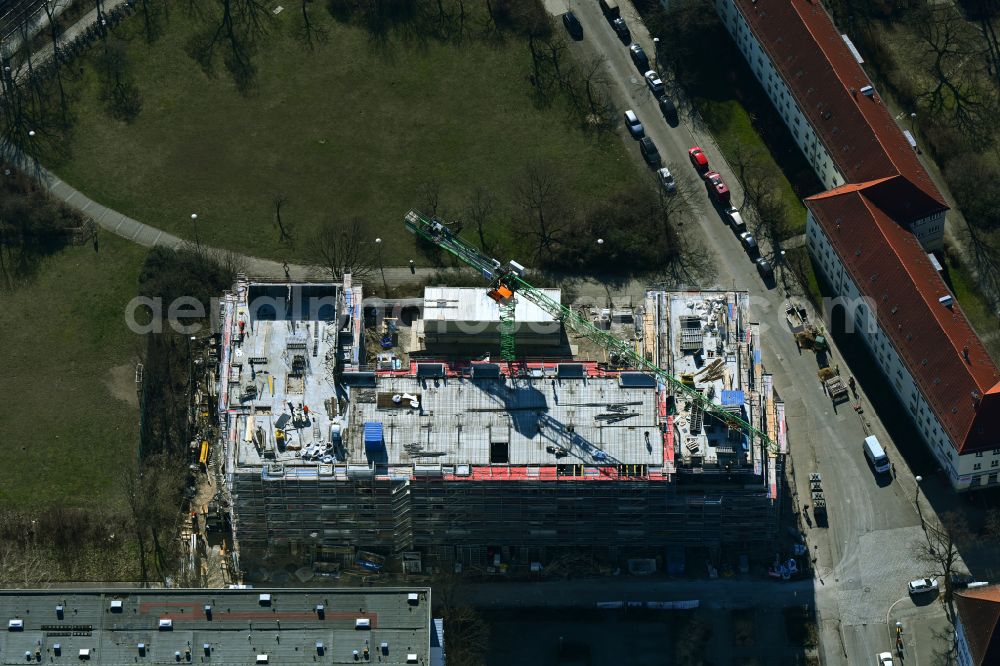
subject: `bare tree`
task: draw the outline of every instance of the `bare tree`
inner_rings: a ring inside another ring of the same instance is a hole
[[[182,460],[159,453],[133,465],[123,468],[119,476],[119,483],[129,508],[130,522],[129,528],[134,536],[138,550],[141,580],[145,584],[152,580],[149,562],[150,554],[157,581],[162,582],[175,571],[178,552],[177,540],[173,537],[182,517],[181,504],[185,467]]]
[[[104,40],[104,50],[101,56],[103,76],[101,98],[105,101],[109,115],[124,122],[132,122],[140,113],[142,106],[142,96],[131,73],[131,68],[124,42],[113,38]]]
[[[314,43],[326,41],[328,34],[326,29],[315,24],[312,19],[309,12],[309,6],[313,0],[301,0],[301,9],[302,25],[298,32],[299,39],[305,43],[310,49],[314,49]]]
[[[140,581],[144,586],[150,582],[147,560],[148,545],[147,531],[145,523],[147,511],[147,498],[141,484],[141,472],[136,464],[120,469],[119,476],[119,484],[123,495],[130,511],[130,521],[129,528],[135,538],[139,563]]]
[[[489,254],[490,247],[486,239],[486,229],[494,212],[494,198],[490,190],[483,186],[477,186],[473,192],[466,208],[466,215],[476,229],[481,249]]]
[[[489,626],[479,613],[472,607],[459,599],[458,590],[459,581],[452,575],[445,574],[436,577],[433,583],[433,591],[436,604],[445,624],[445,635],[448,641],[448,666],[478,666],[483,663],[484,657],[489,645],[490,630]]]
[[[146,41],[153,44],[163,33],[162,19],[162,14],[167,11],[167,2],[162,1],[157,3],[155,0],[140,0],[141,8],[143,16],[143,22]]]
[[[292,230],[287,222],[283,221],[281,214],[284,207],[288,200],[286,195],[282,193],[278,193],[273,196],[272,202],[274,207],[275,223],[279,231],[279,242],[285,242],[289,243],[293,241]]]
[[[240,91],[246,93],[253,87],[256,79],[256,68],[252,59],[259,41],[269,30],[273,16],[261,0],[218,0],[220,12],[212,18],[216,25],[208,33],[196,36],[191,45],[192,54],[206,69],[210,67],[213,60],[215,48],[222,43],[226,53],[223,58],[226,69],[230,72]],[[199,13],[200,9],[194,8],[192,12]]]
[[[768,239],[777,247],[788,232],[788,218],[784,203],[778,191],[779,175],[774,166],[767,161],[759,150],[749,148],[745,144],[739,143],[733,149],[730,159],[742,188],[744,196],[740,210],[748,220],[750,227],[758,237]]]
[[[52,564],[46,556],[45,548],[35,542],[32,537],[21,541],[4,539],[0,544],[0,583],[5,587],[25,589],[46,587],[52,580]]]
[[[990,86],[982,85],[981,67],[987,52],[967,28],[966,21],[952,5],[927,7],[913,24],[924,46],[931,77],[930,87],[918,94],[918,99],[931,115],[947,117],[967,136],[983,137],[985,128],[992,128],[997,107],[996,97]]]
[[[59,40],[61,36],[61,28],[53,13],[53,0],[45,0],[43,6],[48,20],[53,52],[52,62],[54,69],[54,75],[59,93],[62,122],[64,128],[68,128],[70,124],[69,106],[63,82],[62,59],[59,49]]]
[[[537,239],[538,243],[537,255],[551,257],[558,247],[567,228],[567,213],[562,189],[553,169],[546,165],[538,162],[533,162],[528,164],[515,185],[515,197],[526,215],[530,216],[533,222],[533,228],[529,233]]]
[[[615,107],[606,76],[606,59],[602,56],[588,61],[576,76],[576,83],[567,84],[569,94],[583,117],[584,124],[589,127],[600,129],[610,129],[613,125],[613,120],[615,116]]]
[[[916,544],[916,557],[933,568],[928,574],[945,579],[943,599],[947,605],[952,599],[951,578],[960,560],[959,548],[972,544],[978,538],[970,529],[965,515],[956,511],[948,511],[939,515],[940,523],[936,524],[930,520],[924,520],[925,540]]]
[[[439,211],[441,187],[440,181],[436,178],[432,177],[431,179],[421,184],[418,189],[418,196],[420,197],[423,210],[431,216],[437,216]]]
[[[361,219],[355,218],[346,228],[331,221],[326,222],[312,238],[311,246],[314,260],[323,267],[334,281],[341,280],[345,273],[350,273],[356,278],[362,281],[373,274],[375,266],[374,246],[365,241],[365,225]]]

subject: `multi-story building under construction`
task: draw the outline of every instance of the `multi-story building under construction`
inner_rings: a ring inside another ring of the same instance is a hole
[[[348,280],[342,285],[239,284],[224,300],[221,405],[227,491],[230,496],[235,544],[245,569],[266,556],[328,561],[359,550],[387,557],[416,552],[443,562],[544,561],[568,551],[614,558],[666,553],[676,561],[683,547],[771,556],[776,533],[784,443],[783,408],[760,364],[759,330],[750,320],[746,292],[680,293],[650,292],[636,319],[641,351],[714,400],[766,432],[777,445],[772,448],[676,397],[649,375],[612,367],[605,358],[554,361],[541,358],[509,364],[448,359],[411,362],[401,368],[369,371],[364,367],[360,288]]]

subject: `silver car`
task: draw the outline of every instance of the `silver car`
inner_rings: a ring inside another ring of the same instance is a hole
[[[910,595],[934,592],[938,589],[939,584],[936,579],[926,578],[910,581],[908,584],[908,591]]]
[[[653,95],[658,97],[664,93],[664,85],[657,72],[650,70],[644,73],[644,75],[647,85]]]
[[[674,193],[676,190],[676,184],[674,178],[668,169],[665,167],[657,170],[657,176],[660,186],[668,193]]]
[[[636,139],[641,139],[644,135],[644,128],[633,110],[629,109],[624,114],[625,123],[631,136]]]

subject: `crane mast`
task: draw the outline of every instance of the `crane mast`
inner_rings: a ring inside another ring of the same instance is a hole
[[[763,432],[742,418],[728,411],[694,388],[684,383],[638,353],[627,343],[600,329],[570,308],[554,300],[524,280],[524,267],[513,261],[505,266],[464,241],[441,221],[435,218],[428,219],[412,209],[404,218],[404,225],[409,231],[458,257],[463,262],[480,272],[490,284],[488,294],[500,307],[501,356],[506,360],[515,360],[513,311],[516,298],[521,297],[536,305],[579,335],[586,337],[631,368],[656,378],[676,395],[680,395],[726,424],[729,428],[743,430],[749,438],[760,438],[773,454],[779,448]]]

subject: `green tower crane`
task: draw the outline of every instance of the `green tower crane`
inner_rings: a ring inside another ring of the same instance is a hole
[[[501,354],[505,360],[513,360],[515,351],[513,310],[516,297],[522,297],[539,307],[580,335],[586,337],[632,368],[657,379],[674,393],[696,404],[707,414],[711,414],[732,429],[742,429],[750,439],[757,438],[766,444],[772,453],[777,453],[779,447],[767,435],[739,416],[732,413],[639,354],[627,343],[598,328],[571,309],[554,300],[524,280],[524,267],[513,261],[505,266],[495,259],[487,256],[462,239],[440,220],[435,218],[429,219],[412,209],[404,218],[404,225],[408,230],[447,251],[481,273],[490,284],[488,293],[501,307]]]

